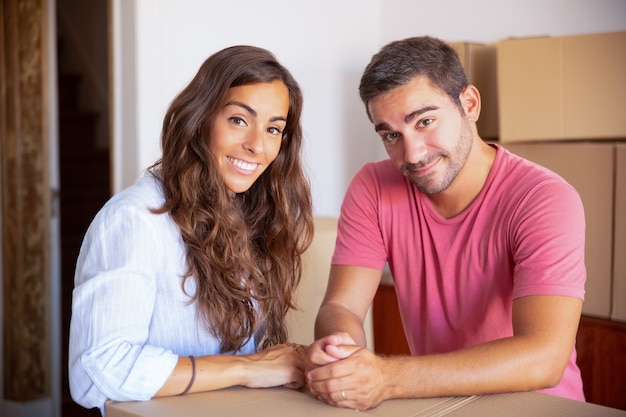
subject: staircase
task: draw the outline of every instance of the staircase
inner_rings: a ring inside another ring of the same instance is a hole
[[[96,124],[108,122],[99,118],[98,114],[80,109],[79,100],[79,91],[82,79],[81,75],[64,73],[59,66],[59,140],[60,186],[60,227],[61,251],[62,366],[62,417],[100,417],[99,409],[86,410],[72,401],[69,391],[67,365],[69,332],[69,326],[71,315],[71,302],[75,265],[83,237],[91,221],[97,212],[108,199],[110,194],[109,150],[97,148],[95,138]],[[59,41],[59,63],[62,59],[63,45]]]

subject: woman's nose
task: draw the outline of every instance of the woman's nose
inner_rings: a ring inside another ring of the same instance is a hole
[[[244,147],[249,151],[256,154],[263,152],[264,146],[264,136],[263,132],[253,129],[247,134],[246,139],[244,143]]]

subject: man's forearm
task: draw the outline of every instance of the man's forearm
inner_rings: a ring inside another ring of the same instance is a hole
[[[367,343],[363,325],[363,320],[359,317],[342,306],[336,304],[328,303],[322,305],[317,316],[315,326],[315,338],[318,339],[333,333],[340,332],[347,332],[359,346],[365,347]]]

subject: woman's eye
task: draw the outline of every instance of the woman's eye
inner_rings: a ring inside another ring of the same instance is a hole
[[[282,130],[276,127],[269,127],[268,130],[269,133],[273,135],[282,135]]]
[[[241,118],[236,116],[232,116],[234,117],[230,117],[229,119],[232,123],[237,125],[240,126],[247,126],[247,125],[244,119]]]

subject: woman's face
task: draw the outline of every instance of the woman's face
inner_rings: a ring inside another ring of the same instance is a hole
[[[274,81],[270,83],[258,83],[234,87],[228,90],[224,105],[214,118],[210,132],[210,150],[217,163],[218,169],[228,189],[235,193],[246,192],[279,154],[289,108],[289,94],[284,82]]]

